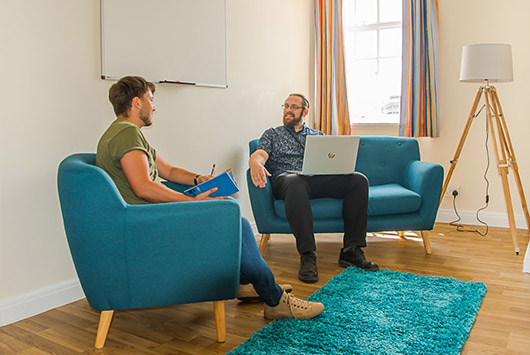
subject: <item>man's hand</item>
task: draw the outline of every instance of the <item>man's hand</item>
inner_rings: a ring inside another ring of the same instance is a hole
[[[268,155],[265,151],[261,150],[256,150],[251,156],[249,161],[250,173],[253,184],[257,187],[264,188],[267,183],[267,177],[270,177],[271,175],[265,167],[264,164],[268,159]]]
[[[258,163],[253,163],[255,164],[250,164],[250,173],[253,184],[257,187],[263,188],[266,186],[267,182],[267,176],[270,177],[271,175],[268,171],[262,164]]]
[[[140,198],[153,203],[191,201],[223,199],[227,197],[208,197],[218,189],[216,188],[211,189],[193,197],[191,197],[168,188],[162,184],[151,180],[149,174],[149,164],[147,155],[144,151],[134,150],[125,154],[120,161],[124,173],[134,193]],[[169,177],[169,181],[191,185],[190,184],[193,180],[194,174],[184,169],[173,167],[165,162],[161,157],[157,156],[155,163],[162,168],[159,172],[163,172],[161,177]],[[201,182],[209,180],[211,176],[201,176],[197,179]]]
[[[210,197],[209,196],[218,190],[218,189],[219,188],[215,187],[211,189],[206,191],[199,194],[194,197],[194,200],[198,201],[207,200],[211,200],[226,199],[227,197],[228,196]]]
[[[200,175],[197,179],[198,184],[205,182],[212,179],[215,176],[209,175]]]

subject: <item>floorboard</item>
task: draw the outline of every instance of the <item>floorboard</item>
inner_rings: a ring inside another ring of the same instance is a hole
[[[105,347],[99,350],[93,348],[100,313],[91,309],[84,299],[0,328],[0,354],[7,354],[177,354],[224,354],[245,340],[254,332],[269,323],[263,316],[263,305],[259,303],[244,304],[234,300],[226,301],[227,342],[217,343],[212,302],[195,304],[116,312]],[[376,233],[368,236],[368,246],[365,250],[368,259],[377,263],[384,269],[426,275],[450,277],[468,281],[482,281],[488,286],[488,290],[470,335],[463,349],[462,354],[530,354],[530,274],[521,273],[524,255],[516,256],[513,251],[509,229],[490,227],[489,234],[483,237],[473,233],[459,232],[447,224],[437,224],[431,233],[432,255],[425,255],[420,236],[413,232],[406,232],[407,240],[403,240],[395,233]],[[293,236],[273,235],[265,252],[265,256],[279,283],[291,283],[297,296],[306,298],[343,270],[336,264],[342,239],[339,234],[317,236],[319,280],[316,284],[306,284],[297,279],[298,259]],[[528,230],[518,230],[522,251],[526,250],[528,239]]]

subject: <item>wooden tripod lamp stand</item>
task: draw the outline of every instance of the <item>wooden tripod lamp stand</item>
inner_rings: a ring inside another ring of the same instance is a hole
[[[475,44],[463,46],[460,76],[460,81],[467,82],[478,82],[484,84],[479,89],[453,159],[450,161],[451,165],[443,186],[441,200],[444,195],[455,168],[468,133],[474,118],[478,115],[476,112],[482,96],[484,95],[487,120],[492,137],[498,172],[501,177],[507,210],[513,245],[516,254],[518,255],[520,251],[510,191],[508,176],[509,168],[512,170],[521,201],[522,207],[526,220],[527,228],[530,228],[530,217],[519,173],[517,162],[505,119],[495,87],[490,85],[490,82],[504,82],[513,81],[513,76],[511,46],[507,44]]]

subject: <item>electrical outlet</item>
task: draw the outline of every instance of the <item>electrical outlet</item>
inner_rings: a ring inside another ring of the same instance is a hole
[[[459,188],[460,190],[459,186],[453,186],[449,185],[446,190],[444,196],[448,196],[451,197],[453,196],[453,192],[456,191],[456,194],[459,195],[460,193]]]

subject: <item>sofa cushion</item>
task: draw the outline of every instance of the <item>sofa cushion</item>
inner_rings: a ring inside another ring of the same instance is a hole
[[[371,216],[385,215],[405,213],[415,212],[420,208],[422,199],[420,195],[398,184],[384,184],[386,185],[371,186],[369,189],[369,198],[368,215]]]
[[[356,167],[356,171],[362,173],[368,178],[370,186],[377,186],[387,184],[403,184],[407,179],[408,166],[414,161],[420,160],[418,143],[415,139],[400,137],[361,137],[361,141],[359,147]]]
[[[373,216],[393,214],[408,213],[417,211],[421,204],[421,196],[416,193],[397,184],[385,184],[387,185],[371,186],[369,189],[369,198],[368,215]],[[311,199],[311,205],[314,219],[335,218],[342,218],[342,200],[327,198]],[[284,200],[274,200],[274,209],[277,216],[286,220],[285,205]]]

